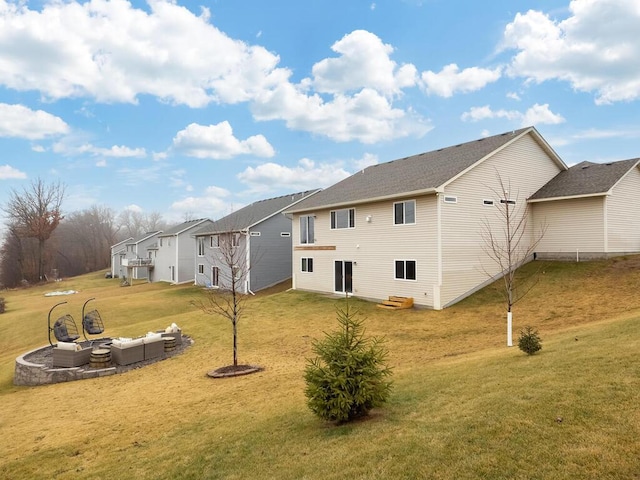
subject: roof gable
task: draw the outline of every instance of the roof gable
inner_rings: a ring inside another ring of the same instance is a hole
[[[609,193],[614,186],[635,167],[640,164],[640,158],[606,163],[596,163],[585,161],[573,166],[565,171],[561,172],[530,197],[530,202],[551,200],[555,199],[605,195]]]
[[[194,235],[208,235],[234,231],[246,230],[282,212],[289,207],[320,191],[321,190],[317,189],[272,198],[258,201],[244,207],[198,230]]]
[[[187,221],[168,229],[158,235],[158,237],[162,237],[175,236],[179,235],[193,228],[201,225],[205,222],[211,222],[211,220],[204,218],[188,221]]]
[[[288,212],[300,212],[320,208],[325,208],[362,203],[414,194],[436,192],[449,183],[467,172],[513,142],[530,133],[552,159],[563,169],[568,168],[532,126],[522,129],[508,132],[425,153],[371,166],[345,179],[302,202]]]

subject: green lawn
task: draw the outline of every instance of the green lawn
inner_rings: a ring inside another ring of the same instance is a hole
[[[389,403],[362,421],[337,427],[317,420],[305,406],[303,372],[313,339],[336,327],[335,305],[345,300],[291,291],[253,297],[239,326],[239,360],[265,367],[259,374],[213,381],[205,373],[232,361],[231,326],[221,318],[207,317],[189,304],[203,292],[193,287],[142,283],[126,289],[96,273],[32,289],[1,292],[7,301],[7,313],[0,315],[2,331],[0,355],[0,478],[17,479],[57,478],[262,479],[533,479],[640,479],[640,295],[640,270],[637,258],[601,262],[544,264],[539,284],[514,310],[514,329],[530,324],[539,329],[544,348],[532,357],[506,345],[504,308],[495,287],[490,287],[451,308],[440,312],[424,310],[384,311],[367,302],[351,300],[366,319],[367,334],[385,336],[395,387]],[[120,375],[48,386],[18,388],[12,384],[15,356],[47,343],[46,315],[56,301],[69,301],[55,312],[70,313],[79,321],[82,303],[93,296],[111,336],[138,335],[176,323],[196,341],[183,355]],[[43,297],[46,291],[72,289],[80,293],[64,297]]]

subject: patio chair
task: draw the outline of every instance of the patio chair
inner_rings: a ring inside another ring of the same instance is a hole
[[[82,308],[82,324],[83,334],[84,338],[88,341],[87,334],[92,335],[98,335],[104,333],[104,324],[98,310],[95,309],[85,314],[85,306],[91,301],[96,299],[94,298],[89,298],[84,304]]]
[[[58,342],[74,342],[80,338],[76,324],[72,316],[68,314],[58,318],[52,326],[51,323],[51,313],[57,306],[68,303],[66,301],[65,302],[61,302],[53,306],[49,312],[48,317],[48,337],[50,345],[54,346],[50,336],[52,332]]]

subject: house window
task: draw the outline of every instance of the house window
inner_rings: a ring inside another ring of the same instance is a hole
[[[416,204],[415,200],[408,200],[410,201],[398,202],[394,203],[394,225],[407,224],[415,224],[415,220]]]
[[[306,272],[311,273],[313,272],[313,258],[302,258],[302,267],[301,265],[302,272]]]
[[[159,241],[159,246],[162,247],[163,245],[163,238],[160,238]]]
[[[205,252],[205,237],[199,237],[197,238],[198,256],[204,256]],[[198,273],[202,273],[204,272],[200,272]]]
[[[331,229],[338,229],[355,228],[355,211],[354,207],[349,209],[346,209],[331,211]]]
[[[492,206],[494,205],[494,201],[489,199],[484,199],[483,201],[483,205],[486,206]]]
[[[214,236],[210,236],[210,246],[211,248],[215,248],[219,247],[219,237],[216,235],[212,235]]]
[[[261,232],[255,231],[254,232],[250,232],[250,236],[261,236]]]
[[[215,287],[219,286],[219,267],[218,267],[213,266],[211,270],[211,286],[215,286]]]
[[[516,205],[516,201],[515,200],[505,199],[501,199],[500,202],[502,204]]]
[[[281,232],[280,235],[282,237],[291,237],[291,233],[289,232]]]
[[[313,216],[308,215],[306,216],[300,216],[300,244],[314,244],[314,220],[315,220]]]
[[[416,280],[416,260],[395,260],[395,278],[403,280]]]
[[[444,196],[443,199],[444,203],[448,203],[455,204],[457,203],[457,197],[455,196]]]
[[[204,274],[204,265],[202,264],[198,264],[198,274]]]
[[[172,282],[175,282],[175,266],[171,266],[169,267],[170,271],[170,278]]]
[[[232,233],[231,236],[232,247],[238,247],[240,243],[240,234],[238,233]]]

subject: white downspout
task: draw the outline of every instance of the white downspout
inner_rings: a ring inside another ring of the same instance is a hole
[[[436,231],[437,239],[436,237],[437,247],[437,275],[436,284],[433,288],[433,306],[434,310],[442,310],[441,297],[441,289],[443,281],[443,272],[442,249],[442,219],[441,202],[440,191],[436,195],[436,206],[437,220]]]
[[[179,255],[179,234],[176,234],[175,249],[176,247],[175,263],[175,267],[176,271],[175,276],[175,281],[174,279],[175,284],[179,284],[179,265],[178,261]]]
[[[256,294],[251,290],[250,285],[250,274],[251,270],[250,253],[250,234],[248,230],[242,233],[245,235],[246,249],[246,271],[247,275],[246,284],[246,289],[249,294],[254,295]]]

